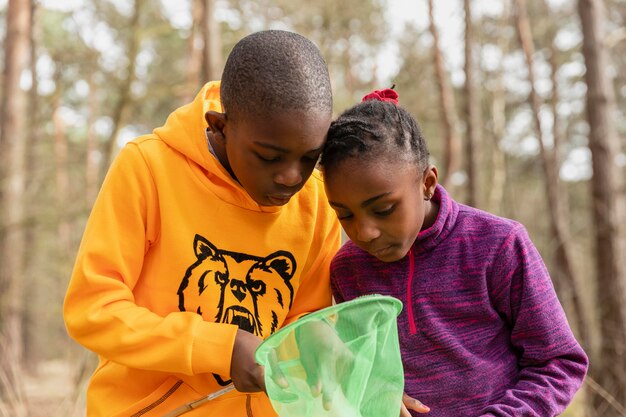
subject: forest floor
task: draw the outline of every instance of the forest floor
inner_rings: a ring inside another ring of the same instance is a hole
[[[0,417],[85,417],[85,404],[84,399],[86,384],[85,378],[77,370],[77,365],[64,360],[53,360],[51,361],[43,362],[34,370],[23,372],[22,389],[13,393],[11,402],[0,402]],[[582,399],[583,392],[581,389],[568,409],[563,413],[561,417],[585,417],[580,404]]]
[[[39,364],[35,369],[25,370],[20,373],[20,387],[6,393],[5,401],[0,401],[0,417],[85,417],[84,393],[85,383],[81,382],[77,383],[77,374],[75,365],[65,360],[51,360]]]

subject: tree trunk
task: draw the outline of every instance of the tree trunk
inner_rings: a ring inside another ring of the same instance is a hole
[[[187,62],[186,85],[182,99],[183,103],[187,103],[191,101],[197,92],[201,84],[200,80],[203,64],[204,41],[202,28],[206,25],[203,24],[204,10],[204,0],[191,0],[191,6],[192,24],[189,36],[187,40]]]
[[[478,187],[479,181],[477,168],[479,159],[478,154],[479,147],[481,113],[480,108],[480,98],[475,84],[474,75],[474,67],[472,47],[474,40],[472,24],[471,4],[471,0],[464,0],[465,20],[465,61],[464,65],[465,79],[464,91],[465,91],[464,113],[466,128],[466,143],[465,141],[467,175],[468,179],[467,190],[467,197],[466,201],[469,206],[479,207]]]
[[[39,165],[38,153],[37,149],[42,138],[41,119],[40,113],[41,109],[38,93],[38,73],[37,69],[38,45],[40,37],[40,33],[36,22],[38,6],[37,2],[31,0],[30,27],[29,39],[30,47],[30,55],[29,59],[31,87],[28,96],[28,122],[25,150],[25,204],[26,208],[24,212],[25,219],[24,242],[35,242],[37,238],[36,226],[38,222],[37,188],[39,184],[37,176],[37,169]],[[28,303],[25,305],[24,330],[24,365],[31,370],[36,366],[37,352],[30,338],[37,323],[36,313],[32,304]],[[36,274],[31,271],[32,264],[26,263],[24,267],[24,286],[35,288],[38,282]]]
[[[430,25],[430,29],[433,39],[433,50],[435,65],[437,82],[439,87],[442,113],[442,123],[444,134],[443,174],[441,178],[441,183],[446,187],[451,189],[450,177],[460,169],[460,152],[461,148],[460,139],[458,132],[458,121],[455,102],[454,93],[448,79],[439,45],[439,36],[437,28],[435,24],[433,12],[433,0],[428,0],[428,5]]]
[[[500,142],[505,133],[506,125],[506,91],[504,83],[504,72],[503,63],[500,62],[497,72],[496,85],[493,95],[491,106],[491,110],[493,145],[491,156],[492,173],[489,179],[488,192],[488,206],[489,210],[495,213],[503,214],[504,210],[504,193],[508,179],[506,165],[506,157],[500,148]],[[503,8],[504,6],[503,15],[498,26],[501,31],[505,30],[505,25],[508,25],[509,13],[508,3],[504,1]],[[510,47],[508,39],[504,36],[499,36],[497,45],[503,56],[507,53]]]
[[[202,29],[204,41],[203,56],[203,82],[220,79],[221,77],[223,63],[221,49],[221,34],[219,22],[215,18],[216,0],[205,0],[203,3],[203,10]]]
[[[12,372],[21,367],[23,354],[23,275],[25,243],[25,232],[23,223],[25,180],[25,111],[26,94],[20,87],[20,77],[27,64],[29,53],[30,22],[31,4],[29,0],[9,0],[7,9],[3,85],[3,97],[1,106],[0,141],[1,174],[0,179],[1,188],[0,203],[2,210],[0,237],[0,323],[3,343],[0,347],[1,370],[10,380],[8,385],[19,384],[16,380],[20,372]],[[16,408],[13,415],[21,415],[24,411]]]
[[[583,51],[586,67],[585,79],[587,86],[586,111],[589,127],[589,146],[592,154],[593,176],[591,180],[591,189],[593,198],[592,217],[595,230],[595,257],[598,289],[597,302],[600,335],[602,342],[599,353],[592,358],[591,376],[610,397],[599,393],[592,399],[598,416],[618,416],[618,411],[611,401],[626,405],[626,318],[626,280],[624,266],[624,236],[619,224],[625,218],[624,208],[623,181],[616,157],[619,152],[619,139],[612,115],[615,114],[615,97],[611,81],[608,74],[609,58],[604,40],[603,30],[607,25],[603,3],[599,0],[578,0],[578,6],[583,36]]]
[[[131,99],[131,86],[136,77],[135,72],[137,57],[140,47],[141,39],[139,27],[139,19],[141,15],[141,11],[145,0],[135,0],[134,4],[133,13],[128,28],[130,35],[127,47],[127,55],[129,62],[127,69],[126,77],[122,82],[119,88],[118,95],[119,97],[112,115],[112,121],[113,127],[110,135],[105,144],[102,161],[100,168],[100,182],[102,181],[116,153],[118,145],[117,140],[119,132],[126,120],[126,115]]]
[[[560,102],[558,73],[559,67],[558,53],[559,49],[556,45],[556,38],[559,28],[555,26],[548,31],[549,53],[551,92],[549,103],[552,116],[553,151],[548,154],[549,159],[548,163],[554,166],[557,178],[562,162],[562,149],[565,139],[560,118],[558,112],[558,107]],[[555,275],[554,278],[559,297],[566,311],[574,317],[578,316],[578,322],[574,322],[574,329],[589,350],[593,344],[591,335],[589,314],[584,306],[583,297],[584,292],[578,280],[576,287],[571,286],[569,280],[560,275]],[[570,241],[570,230],[568,225],[570,224],[569,201],[566,187],[557,185],[558,198],[561,202],[557,215],[567,234],[566,240]],[[547,16],[552,15],[551,7],[547,0],[542,0],[544,10]],[[580,279],[580,275],[575,275],[571,279]],[[557,252],[557,257],[564,255]],[[564,261],[557,258],[557,262]]]
[[[577,282],[574,276],[574,269],[572,265],[569,245],[567,239],[567,227],[564,223],[564,206],[559,190],[559,182],[558,167],[555,163],[556,159],[551,151],[546,148],[540,116],[541,100],[535,89],[534,64],[533,56],[534,50],[532,35],[530,25],[526,11],[526,0],[515,0],[515,17],[518,36],[526,59],[530,89],[529,101],[532,109],[534,125],[539,144],[541,163],[545,178],[546,199],[549,222],[550,234],[555,246],[553,277],[557,293],[563,294],[568,287],[573,289],[571,298],[576,316],[581,342],[586,346],[589,341],[584,319],[584,310],[577,292]]]
[[[354,97],[356,88],[355,85],[355,79],[354,68],[352,64],[352,58],[350,49],[346,48],[342,54],[342,60],[344,71],[344,88],[348,97]]]
[[[89,94],[87,98],[88,104],[86,151],[85,178],[86,181],[85,194],[86,203],[85,207],[90,208],[95,201],[98,191],[98,169],[99,163],[97,155],[98,145],[97,133],[95,128],[96,116],[98,112],[98,103],[97,86],[92,72],[89,77]]]
[[[60,253],[66,255],[70,253],[70,227],[69,218],[65,213],[64,208],[67,204],[69,196],[69,177],[67,168],[67,159],[68,149],[65,123],[60,114],[61,106],[61,99],[63,92],[63,85],[60,79],[60,74],[57,74],[56,81],[56,90],[53,100],[53,109],[54,143],[55,181],[56,190],[55,194],[58,215],[57,226],[58,243],[60,247]]]

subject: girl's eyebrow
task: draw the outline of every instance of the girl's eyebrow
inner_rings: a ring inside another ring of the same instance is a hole
[[[364,208],[373,203],[377,200],[387,196],[391,194],[391,192],[386,192],[381,194],[380,194],[370,198],[361,203],[360,207]]]
[[[359,207],[364,208],[378,200],[391,194],[391,192],[387,192],[375,196],[368,199],[361,203]],[[347,207],[340,203],[335,202],[329,200],[329,204],[334,207],[342,208],[347,209]]]

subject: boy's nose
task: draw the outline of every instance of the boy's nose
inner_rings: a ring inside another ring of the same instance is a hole
[[[274,178],[274,183],[288,187],[293,187],[299,185],[303,179],[301,170],[299,165],[293,165],[277,173]]]

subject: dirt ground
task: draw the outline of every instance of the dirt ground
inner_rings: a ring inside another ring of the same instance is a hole
[[[54,360],[41,363],[37,368],[23,374],[23,389],[15,394],[12,401],[0,402],[0,417],[85,417],[85,405],[84,400],[86,384],[85,378],[80,376],[80,365],[72,364],[68,361],[60,360]],[[576,396],[572,404],[561,416],[565,417],[584,417],[580,403],[583,394],[582,390]]]
[[[85,417],[85,409],[84,398],[85,382],[77,381],[77,367],[66,360],[53,360],[40,363],[36,369],[26,370],[21,373],[21,381],[18,388],[9,391],[7,397],[4,402],[0,401],[0,417]]]

